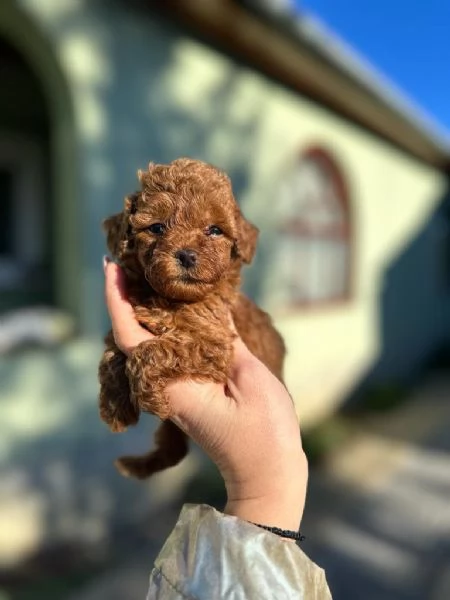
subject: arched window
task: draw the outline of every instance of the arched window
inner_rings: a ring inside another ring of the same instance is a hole
[[[343,177],[338,166],[329,153],[320,148],[313,148],[304,153],[301,158],[282,183],[277,209],[278,233],[278,285],[277,306],[308,305],[343,300],[350,296],[351,230],[348,193]]]

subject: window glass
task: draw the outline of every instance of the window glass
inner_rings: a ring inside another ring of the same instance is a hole
[[[315,149],[306,153],[285,178],[280,187],[277,209],[277,240],[271,272],[275,273],[271,281],[271,288],[267,290],[266,297],[271,308],[320,303],[341,300],[349,296],[350,270],[350,220],[347,195],[342,175],[330,155],[321,149]]]

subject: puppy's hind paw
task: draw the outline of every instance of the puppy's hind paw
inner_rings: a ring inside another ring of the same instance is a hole
[[[142,480],[148,478],[153,472],[149,472],[148,468],[144,460],[140,457],[129,456],[125,456],[114,461],[114,465],[122,476],[130,478],[134,478]]]

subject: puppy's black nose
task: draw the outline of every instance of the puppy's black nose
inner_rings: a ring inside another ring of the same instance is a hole
[[[194,250],[188,249],[183,249],[178,251],[174,254],[180,264],[187,269],[191,268],[195,266],[197,260],[197,256]]]

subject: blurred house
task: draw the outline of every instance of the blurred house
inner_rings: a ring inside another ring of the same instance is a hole
[[[437,131],[388,84],[312,21],[262,3],[225,0],[167,0],[163,2],[112,0],[3,0],[0,5],[0,309],[5,320],[22,308],[53,307],[67,320],[51,339],[61,343],[41,348],[42,333],[32,345],[5,352],[0,363],[0,508],[0,564],[11,567],[46,543],[99,544],[116,529],[138,520],[181,489],[197,463],[195,458],[146,486],[121,479],[111,465],[118,454],[148,448],[150,419],[128,434],[113,437],[98,420],[96,368],[108,322],[104,309],[101,258],[105,248],[100,226],[103,217],[121,208],[123,196],[137,187],[136,170],[151,161],[162,162],[189,154],[220,166],[230,174],[243,211],[262,230],[258,256],[246,275],[246,291],[272,313],[289,346],[286,377],[305,427],[331,412],[363,381],[401,380],[419,368],[449,337],[449,225],[447,207],[450,148]]]

